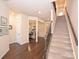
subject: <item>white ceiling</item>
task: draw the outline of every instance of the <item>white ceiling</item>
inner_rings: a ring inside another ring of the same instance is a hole
[[[9,3],[9,7],[16,11],[22,12],[26,14],[26,15],[40,17],[41,19],[48,20],[50,18],[51,12],[50,14],[51,6],[50,1],[48,0],[9,0],[8,5]]]

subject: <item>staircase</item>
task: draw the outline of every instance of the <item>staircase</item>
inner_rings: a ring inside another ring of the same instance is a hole
[[[51,39],[47,53],[47,59],[74,59],[73,53],[72,49],[69,35],[67,26],[66,21],[64,16],[60,16],[58,17],[57,18],[57,19],[55,27],[54,32]]]

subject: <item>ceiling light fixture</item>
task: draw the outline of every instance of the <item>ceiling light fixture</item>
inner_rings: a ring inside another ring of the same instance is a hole
[[[60,11],[58,15],[60,16],[64,15],[63,11],[61,11],[61,13]]]
[[[38,11],[38,14],[41,14],[41,11]]]

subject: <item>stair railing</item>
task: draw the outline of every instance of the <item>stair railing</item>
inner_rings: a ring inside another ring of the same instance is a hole
[[[44,38],[45,40],[45,53],[44,58],[46,59],[47,51],[50,39],[51,35],[51,22],[48,27],[48,29]]]
[[[48,31],[47,29],[46,34],[44,38],[47,39],[47,38],[49,34],[50,32],[51,34],[51,22],[49,26],[48,27]]]

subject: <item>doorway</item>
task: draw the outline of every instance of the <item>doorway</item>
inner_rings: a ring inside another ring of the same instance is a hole
[[[36,20],[29,20],[29,42],[31,43],[36,42]]]

